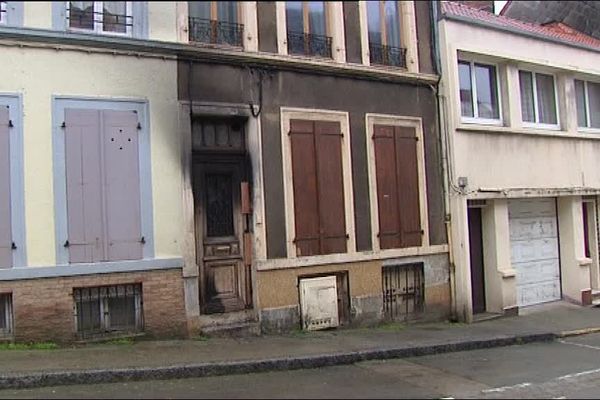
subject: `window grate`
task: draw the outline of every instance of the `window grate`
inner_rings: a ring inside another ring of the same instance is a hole
[[[413,319],[424,310],[424,276],[422,263],[410,264],[388,266],[384,266],[382,272],[384,314],[387,319],[394,320],[405,320]]]
[[[404,48],[390,46],[370,43],[369,46],[369,51],[370,63],[375,64],[406,68],[406,49]]]
[[[12,298],[12,294],[8,293],[3,293],[5,294],[0,294],[0,339],[5,338],[11,337],[13,333],[13,317]]]
[[[313,56],[327,58],[332,58],[332,38],[328,36],[307,33],[299,32],[287,32],[288,52],[291,54],[297,54],[309,56]]]
[[[235,23],[193,17],[189,17],[189,39],[193,42],[241,47],[243,46],[243,39],[244,25]]]
[[[141,284],[124,284],[98,287],[77,288],[73,289],[75,319],[77,332],[80,338],[87,339],[114,334],[121,334],[136,333],[143,330],[143,312],[142,289]]]

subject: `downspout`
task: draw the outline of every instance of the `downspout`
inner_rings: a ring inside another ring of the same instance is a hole
[[[434,61],[436,72],[440,77],[438,80],[438,84],[435,88],[435,92],[437,99],[437,106],[438,126],[439,134],[438,138],[441,151],[441,165],[443,180],[444,202],[444,220],[447,238],[449,255],[449,267],[451,316],[451,320],[457,320],[456,288],[455,267],[452,242],[452,232],[449,195],[449,181],[448,150],[446,143],[447,134],[446,117],[444,104],[444,98],[440,93],[439,87],[442,81],[441,60],[439,45],[439,34],[438,21],[440,16],[439,9],[439,0],[433,0],[430,7],[431,17],[432,53]]]

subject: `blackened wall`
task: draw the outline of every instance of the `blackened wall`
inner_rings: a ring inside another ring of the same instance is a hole
[[[361,35],[360,28],[359,7],[358,2],[352,1],[343,2],[345,38],[345,42],[347,62],[354,63],[362,63]]]
[[[273,71],[264,81],[263,106],[261,116],[266,223],[268,258],[286,257],[286,242],[282,158],[281,150],[282,136],[280,129],[280,107],[295,107],[332,110],[349,112],[352,155],[352,165],[357,251],[372,249],[367,164],[365,113],[375,113],[421,117],[423,121],[430,237],[432,245],[446,243],[443,204],[443,184],[441,175],[436,116],[436,99],[430,86],[375,81],[335,76],[329,76],[290,71]],[[198,63],[193,66],[191,83],[189,79],[189,63],[179,62],[179,97],[183,100],[188,100],[188,84],[191,89],[192,101],[239,103],[258,102],[258,75],[246,68],[213,64]]]

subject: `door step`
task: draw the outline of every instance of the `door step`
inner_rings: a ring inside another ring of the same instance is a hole
[[[486,321],[503,317],[505,315],[501,313],[482,312],[484,313],[473,314],[473,322],[479,322]]]
[[[201,334],[214,337],[240,337],[257,336],[261,334],[260,325],[253,309],[244,311],[218,314],[206,314],[200,316],[199,323]]]

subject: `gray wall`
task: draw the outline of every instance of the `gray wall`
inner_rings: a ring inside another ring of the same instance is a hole
[[[430,236],[432,244],[446,243],[445,230],[443,219],[443,194],[436,116],[436,99],[430,87],[401,83],[394,83],[334,76],[329,76],[289,71],[272,71],[264,80],[263,107],[261,117],[263,152],[263,162],[268,258],[286,257],[286,244],[280,123],[279,112],[280,107],[299,107],[349,111],[350,120],[357,250],[368,250],[372,248],[367,167],[365,113],[379,113],[422,117],[424,130]],[[191,88],[193,101],[246,103],[258,101],[258,74],[252,74],[250,69],[224,65],[198,63],[193,68]],[[188,78],[189,66],[187,62],[179,62],[179,99],[188,99]]]

